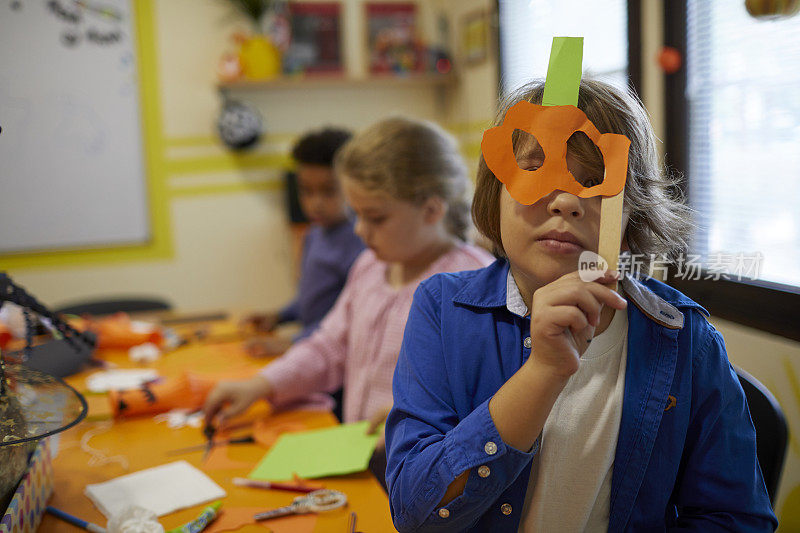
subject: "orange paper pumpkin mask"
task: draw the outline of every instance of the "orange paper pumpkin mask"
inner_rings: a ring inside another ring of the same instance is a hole
[[[564,191],[582,198],[601,196],[612,197],[624,189],[627,175],[629,139],[623,135],[610,133],[601,134],[584,112],[572,105],[558,106],[543,106],[524,101],[520,101],[508,110],[501,125],[489,129],[484,132],[481,148],[486,165],[506,187],[510,195],[518,202],[524,205],[531,205],[556,190]],[[602,183],[591,187],[585,187],[577,181],[569,171],[566,164],[567,142],[571,135],[578,131],[583,132],[600,149],[605,165],[605,175]],[[531,171],[520,168],[515,157],[511,136],[516,128],[534,136],[544,152],[544,163],[539,169]]]

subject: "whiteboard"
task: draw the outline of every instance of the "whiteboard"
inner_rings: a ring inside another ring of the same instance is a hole
[[[0,191],[0,253],[144,243],[150,236],[135,45],[135,28],[130,0],[0,0]]]

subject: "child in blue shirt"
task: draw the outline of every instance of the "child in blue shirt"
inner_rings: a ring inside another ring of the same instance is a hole
[[[622,276],[618,294],[609,287],[620,275],[609,271],[595,281],[583,281],[577,271],[580,252],[597,251],[601,198],[582,198],[557,189],[531,205],[518,204],[481,158],[473,206],[473,219],[503,258],[481,270],[432,276],[416,290],[393,383],[394,405],[386,423],[387,480],[394,523],[400,531],[749,531],[771,531],[777,526],[756,457],[755,434],[743,392],[729,362],[721,335],[706,321],[707,311],[680,292],[648,276]],[[673,258],[684,246],[689,233],[688,210],[669,193],[674,184],[660,170],[652,131],[642,104],[606,83],[582,80],[577,105],[601,132],[625,135],[631,142],[624,199],[622,251]],[[575,137],[567,143],[567,168],[587,188],[603,180],[603,158],[590,140]],[[537,170],[546,157],[536,140],[516,132],[514,140],[516,162],[523,170]],[[544,83],[534,82],[511,97],[499,116],[519,100],[541,104]]]
[[[302,326],[301,332],[292,339],[278,336],[265,337],[248,343],[248,349],[253,355],[260,356],[278,355],[287,350],[292,343],[308,336],[316,329],[322,319],[332,307],[345,284],[350,267],[364,248],[364,244],[354,231],[354,221],[338,181],[333,173],[333,162],[336,152],[351,138],[351,133],[343,129],[327,128],[305,134],[293,147],[292,156],[297,163],[297,175],[299,198],[302,211],[311,224],[304,239],[301,262],[301,272],[296,296],[293,301],[278,311],[253,315],[246,319],[257,331],[269,332],[282,323],[298,321]]]

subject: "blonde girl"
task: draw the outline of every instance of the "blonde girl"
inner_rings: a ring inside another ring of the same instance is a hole
[[[468,184],[466,169],[454,139],[439,127],[429,122],[396,117],[382,120],[355,136],[337,154],[334,167],[348,201],[357,216],[355,231],[368,247],[354,263],[342,293],[316,332],[296,345],[250,380],[222,383],[209,395],[205,407],[207,420],[223,423],[258,399],[265,399],[278,408],[295,405],[318,393],[328,393],[344,386],[343,419],[347,422],[369,419],[381,421],[392,402],[391,383],[413,294],[421,281],[437,273],[477,269],[489,264],[493,258],[487,252],[465,242],[470,207],[464,199]]]

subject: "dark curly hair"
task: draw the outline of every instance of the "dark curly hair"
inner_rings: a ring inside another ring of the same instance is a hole
[[[325,166],[332,167],[335,154],[353,135],[350,131],[344,129],[329,127],[307,133],[300,138],[294,146],[291,153],[293,158],[299,163]]]

